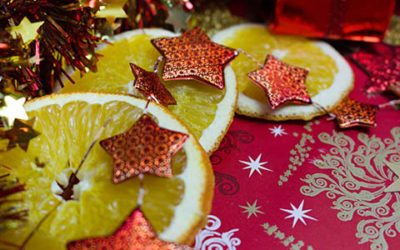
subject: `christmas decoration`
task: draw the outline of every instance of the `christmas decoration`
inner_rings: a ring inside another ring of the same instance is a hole
[[[7,96],[4,98],[5,106],[1,108],[0,109],[0,116],[6,117],[8,122],[8,126],[13,126],[15,119],[19,119],[26,120],[28,119],[28,117],[23,106],[25,102],[25,98],[14,99],[12,96]]]
[[[25,189],[24,185],[22,185],[14,178],[9,174],[10,170],[7,166],[0,165],[1,172],[0,179],[0,232],[6,229],[15,228],[22,225],[25,221],[27,216],[28,211],[25,209],[17,208],[17,204],[21,202],[21,200],[17,200],[10,198],[14,194],[16,194],[24,191]]]
[[[143,174],[151,174],[163,177],[172,177],[172,173],[171,158],[183,145],[188,138],[188,135],[159,127],[149,116],[144,114],[128,131],[123,133],[101,141],[100,144],[114,159],[114,174],[113,179],[114,183],[119,183],[124,181],[129,178]]]
[[[388,90],[389,85],[395,84],[400,82],[400,48],[393,48],[390,52],[380,55],[362,51],[357,52],[352,55],[352,59],[362,67],[370,77],[370,82],[366,89],[367,94],[372,94],[382,92]]]
[[[43,21],[32,23],[31,23],[27,17],[24,17],[18,26],[15,26],[10,28],[10,32],[13,36],[15,38],[19,35],[21,35],[22,39],[23,40],[25,44],[29,44],[38,35],[37,31],[42,24],[44,23]]]
[[[395,45],[400,45],[400,16],[398,15],[393,15],[392,18],[390,25],[385,35],[384,42],[388,44]]]
[[[130,66],[133,73],[135,77],[135,82],[133,83],[134,87],[140,91],[144,95],[151,98],[156,102],[166,106],[169,105],[176,104],[176,101],[169,91],[165,87],[160,80],[157,73],[147,71],[132,63],[131,62]]]
[[[7,150],[9,150],[17,146],[18,145],[25,151],[27,151],[30,140],[38,136],[40,134],[32,128],[34,120],[35,119],[32,119],[24,123],[18,119],[16,119],[13,128],[9,130],[4,131],[0,131],[0,138],[9,140],[7,148]]]
[[[127,16],[123,8],[127,1],[128,0],[120,0],[114,1],[116,0],[112,1],[101,1],[101,6],[99,7],[99,11],[96,12],[96,17],[112,18],[114,20],[117,18],[126,18]]]
[[[76,0],[67,1],[61,0],[8,0],[0,2],[0,26],[11,30],[11,32],[20,32],[29,26],[26,21],[19,22],[27,16],[34,27],[22,38],[30,40],[29,34],[41,24],[36,42],[27,48],[21,41],[11,39],[3,30],[1,42],[4,48],[0,54],[2,66],[7,68],[0,70],[1,75],[6,78],[7,81],[11,81],[13,86],[19,91],[24,90],[24,92],[30,96],[35,96],[40,94],[49,93],[53,90],[57,81],[61,82],[61,75],[69,76],[65,70],[65,66],[69,66],[73,69],[79,70],[82,74],[89,70],[96,71],[96,66],[97,56],[94,51],[96,44],[101,39],[93,35],[94,31],[92,25],[92,21],[94,16],[93,9],[89,7],[80,7],[80,1]],[[19,57],[25,61],[15,61],[14,57],[10,57],[10,55]],[[20,23],[20,27],[18,26],[13,27],[9,24],[15,23]],[[28,60],[33,56],[37,57],[34,62]]]
[[[225,85],[224,74],[224,67],[237,56],[235,50],[229,48],[212,42],[206,34],[199,28],[195,28],[185,32],[180,37],[166,38],[158,38],[151,41],[154,46],[156,47],[166,60],[164,66],[162,76],[164,80],[177,80],[182,79],[187,80],[189,79],[198,80],[202,82],[218,88],[223,89]]]
[[[173,27],[175,32],[181,32],[182,30],[186,30],[188,27],[187,22],[191,15],[187,12],[183,10],[181,6],[175,6],[173,7],[168,9],[168,17],[165,22],[168,24],[171,24]]]
[[[311,99],[307,92],[305,81],[307,74],[307,70],[285,64],[278,59],[271,55],[268,55],[263,68],[249,73],[247,76],[250,79],[263,89],[266,94],[272,109],[274,109],[283,104],[288,103],[301,103],[306,104],[311,103]]]
[[[97,238],[75,241],[68,244],[67,247],[70,250],[108,249],[123,249],[130,250],[147,249],[184,250],[193,249],[184,245],[164,241],[158,238],[151,226],[149,222],[144,216],[140,209],[136,209],[127,219],[121,227],[111,236],[103,238]]]
[[[336,117],[338,124],[340,128],[348,128],[358,126],[362,126],[373,127],[377,126],[375,119],[375,116],[379,106],[362,103],[349,98],[347,98],[335,108],[332,112]]]
[[[391,18],[396,0],[388,0],[384,1],[376,0],[370,0],[367,5],[363,0],[331,0],[322,2],[318,0],[312,0],[300,3],[295,0],[277,0],[276,3],[274,19],[270,26],[271,30],[278,33],[315,37],[319,37],[335,39],[345,39],[372,42],[377,42],[382,40]]]
[[[383,191],[387,192],[400,192],[400,164],[396,164],[392,162],[389,162],[385,160],[386,166],[399,178],[388,187]]]

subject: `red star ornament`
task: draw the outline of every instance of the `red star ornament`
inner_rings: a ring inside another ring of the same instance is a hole
[[[197,80],[223,90],[225,85],[224,72],[224,67],[234,59],[237,55],[235,50],[212,42],[205,32],[199,28],[195,28],[184,32],[180,37],[166,38],[158,38],[151,41],[154,46],[162,55],[166,59],[164,66],[162,76],[164,80]]]
[[[397,49],[393,49],[391,53],[380,55],[373,54],[363,51],[357,52],[352,55],[352,59],[362,67],[370,77],[370,82],[367,86],[366,91],[369,94],[379,93],[388,90],[391,85],[398,84],[400,83],[400,48],[395,48]]]
[[[100,144],[114,159],[113,172],[113,179],[114,183],[119,183],[140,174],[151,174],[168,178],[172,177],[172,173],[171,158],[183,145],[188,138],[186,134],[166,129],[160,127],[147,115],[143,115],[128,131],[101,141]]]
[[[136,250],[188,250],[193,248],[183,245],[164,241],[159,239],[148,221],[140,210],[136,209],[127,219],[121,227],[111,236],[102,238],[93,238],[71,242],[66,246],[70,250],[92,250],[113,249]]]
[[[359,126],[370,127],[376,127],[375,116],[379,106],[362,103],[349,98],[347,98],[338,105],[332,112],[336,117],[336,119],[340,128],[347,128]]]
[[[135,88],[139,90],[142,94],[165,106],[170,105],[176,105],[176,101],[175,99],[162,83],[156,73],[147,71],[136,65],[132,63],[130,63],[131,70],[135,77],[135,80],[133,84]]]
[[[305,82],[308,71],[304,69],[288,65],[284,63],[272,55],[268,55],[263,68],[249,73],[246,76],[264,90],[272,109],[274,109],[283,104],[288,103],[295,103],[308,104],[312,102],[305,85]]]

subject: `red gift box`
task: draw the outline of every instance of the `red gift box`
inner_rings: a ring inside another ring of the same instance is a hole
[[[270,25],[270,29],[277,33],[297,35],[323,38],[356,40],[361,41],[376,42],[382,40],[389,23],[395,7],[395,0],[308,0],[304,1],[292,0],[277,0],[275,10],[275,16],[273,21]]]

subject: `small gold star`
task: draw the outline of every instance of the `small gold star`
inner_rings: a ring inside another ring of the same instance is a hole
[[[400,163],[396,164],[391,162],[385,161],[385,162],[388,167],[398,178],[395,182],[394,182],[388,187],[383,191],[387,192],[399,192],[400,190]]]
[[[116,0],[112,1],[108,0],[109,1],[101,2],[105,4],[99,7],[99,11],[96,13],[96,17],[103,18],[111,18],[115,20],[117,18],[126,18],[128,17],[126,13],[123,8],[128,0]]]
[[[8,125],[11,126],[14,124],[15,119],[27,120],[29,118],[28,117],[25,110],[23,106],[25,102],[25,98],[14,99],[14,98],[10,96],[6,96],[4,99],[5,105],[4,107],[0,108],[0,116],[6,117],[8,121]]]
[[[20,34],[25,44],[29,44],[32,40],[34,40],[37,35],[37,31],[39,28],[44,22],[45,21],[42,21],[31,23],[27,17],[24,17],[23,19],[18,26],[15,26],[10,28],[10,32],[15,39],[19,33]]]

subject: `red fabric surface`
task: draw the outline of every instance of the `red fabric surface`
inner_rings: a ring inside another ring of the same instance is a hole
[[[326,115],[310,122],[271,122],[236,116],[218,151],[211,156],[216,178],[215,196],[208,227],[197,235],[196,248],[207,249],[367,249],[371,248],[386,249],[400,249],[400,193],[384,193],[382,189],[393,183],[397,178],[384,163],[383,159],[395,162],[400,166],[400,112],[391,108],[379,110],[376,118],[379,127],[367,129],[352,129],[342,130],[337,127],[334,121],[328,121]],[[362,91],[368,80],[367,75],[354,64],[350,63],[355,75],[355,87],[349,96],[359,101],[374,104],[383,103],[395,97],[388,95],[380,95],[369,97]],[[312,209],[305,214],[318,220],[304,218],[306,226],[300,221],[293,227],[293,218],[284,218],[290,214],[280,209],[292,210],[291,203],[297,208],[303,200],[303,210]],[[340,170],[348,174],[336,175],[334,169],[322,169],[315,164],[315,160],[322,159],[325,154],[337,158],[327,162],[327,166],[333,167],[337,164]],[[268,162],[261,166],[271,170],[258,169],[261,173],[254,171],[250,177],[250,169],[244,169],[247,165],[239,161],[249,162],[249,156],[254,160],[261,154],[260,162]],[[306,179],[319,176],[320,184],[325,188],[316,188],[310,193],[306,191],[309,186]],[[244,207],[255,203],[260,212],[249,216]],[[285,134],[274,136],[270,130],[279,126],[284,130]],[[334,140],[337,146],[325,142],[321,138]],[[334,197],[328,198],[329,190]],[[262,227],[268,223],[267,231]],[[394,139],[392,133],[397,133]],[[342,177],[343,183],[339,184]]]

